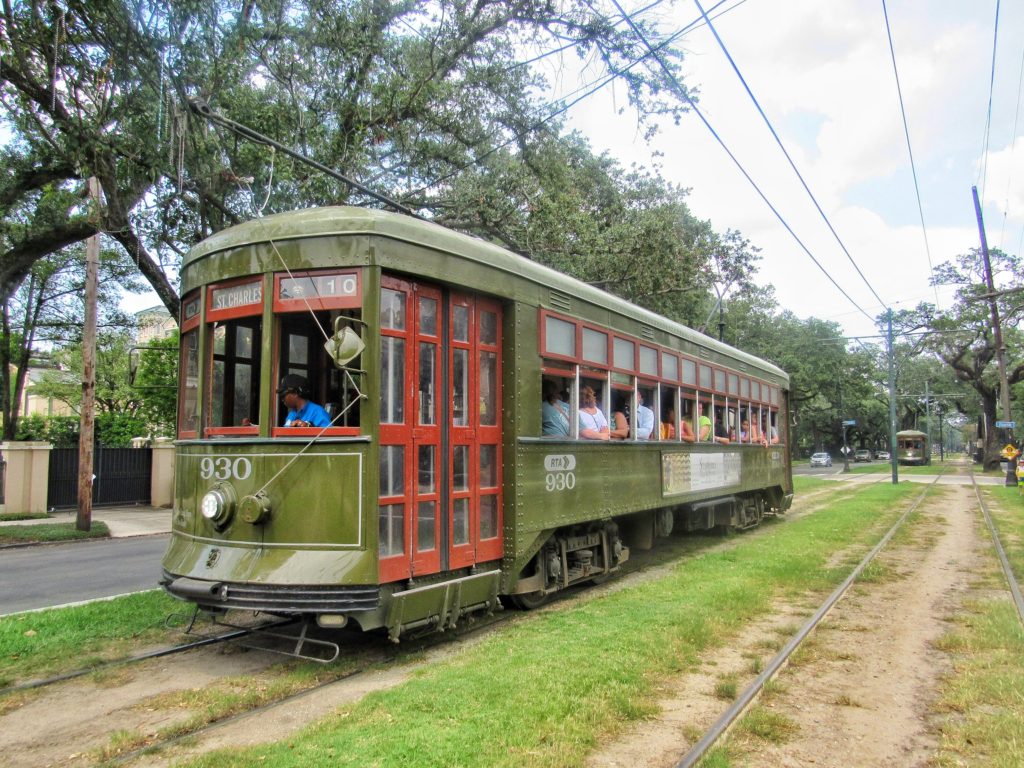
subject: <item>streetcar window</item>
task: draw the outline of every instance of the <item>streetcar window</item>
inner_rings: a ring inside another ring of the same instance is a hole
[[[606,333],[589,328],[583,327],[582,334],[583,360],[604,365],[608,363],[608,336]]]
[[[404,520],[405,510],[403,502],[388,504],[382,504],[379,509],[379,554],[383,557],[401,554],[404,550]],[[380,446],[379,494],[382,500],[388,497],[400,497],[404,495],[404,446]]]
[[[678,440],[680,431],[678,412],[678,399],[679,391],[677,387],[673,387],[661,385],[660,394],[660,412],[658,436],[661,440]]]
[[[257,316],[241,318],[212,324],[212,348],[211,427],[234,427],[258,422],[259,399],[258,394],[261,350],[261,319]]]
[[[331,421],[331,427],[358,427],[360,422],[360,400],[353,381],[331,361],[324,349],[324,341],[333,334],[334,320],[342,313],[336,309],[315,312],[301,311],[280,314],[278,327],[279,343],[277,381],[287,375],[299,375],[307,381],[309,400],[324,407]],[[276,402],[276,426],[283,425],[288,410],[279,397]],[[358,317],[359,312],[345,311],[345,317]]]
[[[613,346],[614,354],[614,363],[615,367],[623,370],[630,371],[635,370],[635,344],[631,341],[617,337],[615,337]]]
[[[195,435],[198,431],[199,391],[199,331],[194,329],[182,335],[181,340],[181,354],[180,409],[179,432]]]
[[[711,367],[704,365],[700,365],[699,370],[699,385],[702,390],[710,390],[712,387],[712,376]]]
[[[662,352],[662,376],[666,379],[673,381],[678,381],[679,376],[678,361],[677,357],[666,352]]]
[[[639,353],[640,372],[644,374],[655,376],[659,376],[658,365],[658,361],[659,355],[657,350],[640,344]]]
[[[696,364],[694,361],[684,358],[682,360],[682,381],[684,384],[697,385]]]
[[[738,375],[730,373],[728,376],[728,395],[735,396],[739,394],[739,379]]]
[[[576,357],[576,326],[571,323],[549,315],[544,318],[544,342],[545,350],[552,354],[570,357]]]

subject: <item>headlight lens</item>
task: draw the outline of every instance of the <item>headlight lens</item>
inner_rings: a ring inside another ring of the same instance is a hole
[[[201,512],[204,517],[211,521],[216,522],[222,517],[226,506],[224,496],[219,492],[214,490],[206,493],[203,497],[201,503]]]

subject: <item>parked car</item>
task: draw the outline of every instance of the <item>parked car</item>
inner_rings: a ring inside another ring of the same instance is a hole
[[[872,458],[871,451],[866,449],[859,449],[854,453],[854,458],[855,462],[870,462]]]
[[[822,452],[812,454],[810,461],[810,467],[832,467],[832,460],[830,454]]]
[[[875,458],[878,460],[886,460],[886,461],[890,460],[891,456],[890,452],[885,450],[875,452]]]

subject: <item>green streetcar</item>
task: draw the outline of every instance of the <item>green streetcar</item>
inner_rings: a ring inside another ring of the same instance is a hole
[[[573,584],[604,579],[637,550],[677,530],[750,527],[793,501],[788,438],[788,377],[781,369],[497,246],[410,217],[351,207],[329,207],[271,216],[225,230],[198,245],[184,259],[176,490],[172,539],[163,560],[165,589],[210,613],[239,609],[313,618],[322,626],[385,629],[393,640],[413,631],[444,630],[469,612],[494,610],[503,596],[526,608]],[[578,413],[581,391],[596,393],[597,409],[614,424],[613,411],[637,414],[615,440],[583,439],[579,418],[566,418],[562,435],[544,435],[542,396],[569,415]],[[297,395],[324,408],[328,426],[283,426]],[[713,423],[719,438],[687,443]],[[299,381],[282,400],[279,385]],[[640,429],[645,407],[654,429]]]

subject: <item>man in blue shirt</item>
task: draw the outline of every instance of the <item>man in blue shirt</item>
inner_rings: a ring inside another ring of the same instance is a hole
[[[636,440],[649,440],[654,428],[654,415],[652,410],[644,405],[644,397],[642,392],[638,390],[637,400],[638,404],[637,411]]]
[[[303,377],[295,374],[289,374],[282,378],[277,392],[281,395],[284,405],[289,409],[284,423],[284,427],[326,427],[331,424],[331,420],[326,411],[319,405],[309,400],[309,393],[307,380]]]

